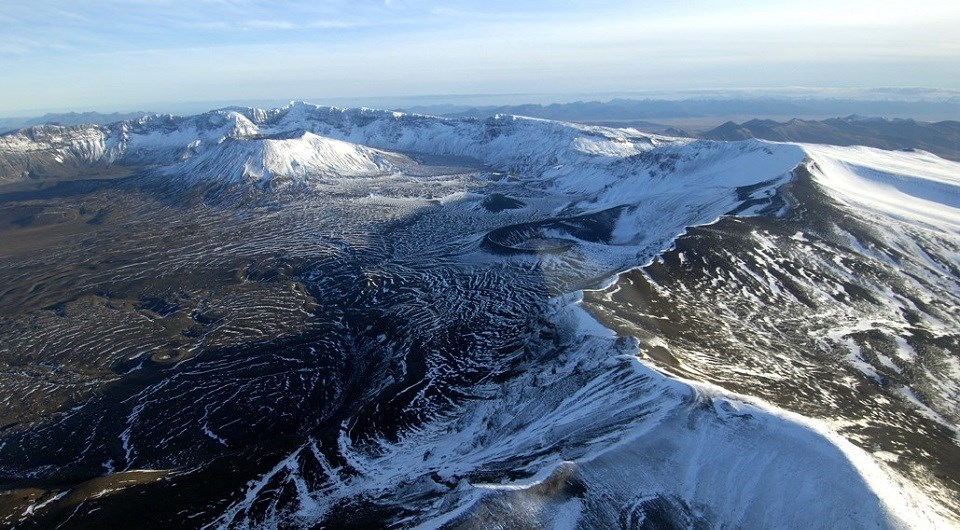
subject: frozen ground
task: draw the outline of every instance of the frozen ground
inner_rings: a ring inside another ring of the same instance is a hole
[[[959,165],[924,154],[760,142],[707,142],[506,116],[485,120],[451,120],[370,110],[339,110],[299,103],[277,110],[229,109],[186,118],[159,116],[109,126],[35,129],[0,137],[0,178],[13,183],[43,182],[69,172],[123,169],[133,177],[6,193],[0,206],[2,226],[0,356],[4,361],[0,466],[9,488],[3,502],[6,525],[129,524],[148,505],[157,515],[151,523],[233,528],[354,525],[485,527],[510,522],[535,526],[935,527],[957,524],[957,385]]]

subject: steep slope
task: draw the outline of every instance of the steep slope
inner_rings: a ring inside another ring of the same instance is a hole
[[[30,179],[55,179],[103,172],[114,161],[115,151],[110,147],[109,133],[106,129],[96,126],[79,126],[71,127],[49,126],[39,126],[0,136],[0,184]]]
[[[805,145],[804,149],[814,164],[813,169],[816,181],[828,190],[832,196],[858,209],[916,225],[928,225],[947,233],[960,233],[960,163],[947,163],[932,154],[920,152],[901,153],[865,148],[841,148],[819,145]]]
[[[642,269],[624,273],[613,285],[585,297],[600,319],[621,333],[640,337],[643,357],[667,373],[762,397],[765,401],[828,422],[850,440],[911,478],[917,487],[956,514],[960,510],[954,492],[960,488],[958,439],[960,376],[960,313],[960,223],[960,165],[923,153],[890,152],[873,149],[805,145],[808,159],[781,191],[793,206],[781,217],[724,218],[714,225],[692,228],[676,242],[676,246]]]
[[[85,125],[66,127],[47,125],[29,128],[0,135],[0,183],[27,179],[48,180],[77,175],[91,175],[109,169],[125,169],[170,164],[216,144],[226,138],[237,138],[256,134],[256,128],[241,114],[225,111],[213,111],[207,114],[186,118],[159,115],[147,116],[137,120],[120,122],[105,126]]]

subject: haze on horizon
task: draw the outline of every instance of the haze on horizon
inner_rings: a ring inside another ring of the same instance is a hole
[[[897,2],[888,0],[833,2],[820,0],[724,3],[692,0],[665,2],[611,0],[607,2],[534,0],[530,2],[457,0],[430,2],[421,0],[282,2],[255,0],[162,0],[46,1],[4,0],[0,5],[0,72],[0,116],[51,110],[115,110],[152,109],[165,102],[395,97],[434,94],[577,94],[727,88],[826,87],[931,87],[960,90],[960,2],[948,1]]]

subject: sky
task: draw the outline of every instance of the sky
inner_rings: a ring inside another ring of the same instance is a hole
[[[918,87],[960,89],[960,0],[873,1],[569,0],[317,0],[313,1],[207,0],[0,0],[0,116],[17,116],[52,110],[163,110],[164,105],[305,99],[316,103],[398,97],[502,94],[520,104],[533,97],[562,100],[564,95],[726,88],[829,87],[837,88]]]

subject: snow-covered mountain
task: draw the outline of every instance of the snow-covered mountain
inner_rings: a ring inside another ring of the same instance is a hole
[[[41,389],[47,399],[26,411],[5,400],[0,469],[15,484],[45,477],[51,485],[30,490],[3,521],[12,524],[114,524],[144,506],[144,490],[175,495],[155,525],[184,523],[184,512],[212,527],[414,526],[441,527],[523,526],[936,527],[960,522],[958,459],[960,363],[960,165],[926,153],[748,140],[722,143],[511,116],[455,119],[294,103],[275,110],[230,108],[190,117],[154,116],[102,126],[34,127],[0,136],[0,181],[20,191],[29,183],[130,174],[130,179],[12,194],[0,214],[11,245],[0,266],[10,285],[1,291],[0,358],[18,367],[0,381],[26,395]],[[182,200],[194,190],[256,198],[248,202]]]
[[[146,167],[166,166],[203,155],[210,158],[250,157],[237,153],[223,153],[222,144],[229,141],[230,149],[249,149],[255,166],[262,167],[273,176],[284,178],[303,178],[312,163],[331,154],[330,150],[358,149],[340,145],[334,149],[329,141],[338,140],[386,150],[472,157],[492,166],[517,171],[575,164],[590,158],[610,161],[647,150],[654,145],[651,137],[609,129],[573,127],[564,124],[506,116],[487,120],[452,120],[365,109],[338,109],[296,103],[269,112],[254,108],[221,110],[185,118],[156,115],[106,126],[36,127],[0,136],[0,152],[5,163],[0,180],[11,181],[29,176],[58,175],[66,171],[87,166],[101,167],[105,165]],[[293,140],[297,135],[309,145],[298,145]],[[287,158],[288,162],[273,165],[280,158]],[[325,147],[318,137],[326,139]],[[274,139],[287,139],[285,144]]]
[[[200,144],[195,142],[188,149],[197,150],[195,155],[189,156],[179,163],[174,163],[164,166],[161,171],[173,178],[181,177],[208,182],[239,183],[250,182],[254,183],[284,179],[293,184],[307,184],[314,179],[333,176],[340,178],[344,177],[377,175],[390,171],[395,167],[388,160],[406,158],[401,156],[338,140],[318,136],[309,132],[278,137],[237,138],[230,135],[208,149],[199,149]]]
[[[126,120],[135,120],[153,113],[136,111],[123,113],[119,112],[112,113],[86,112],[49,113],[39,117],[23,118],[0,118],[0,133],[41,125],[49,125],[68,126],[94,124],[99,125],[104,125]]]

